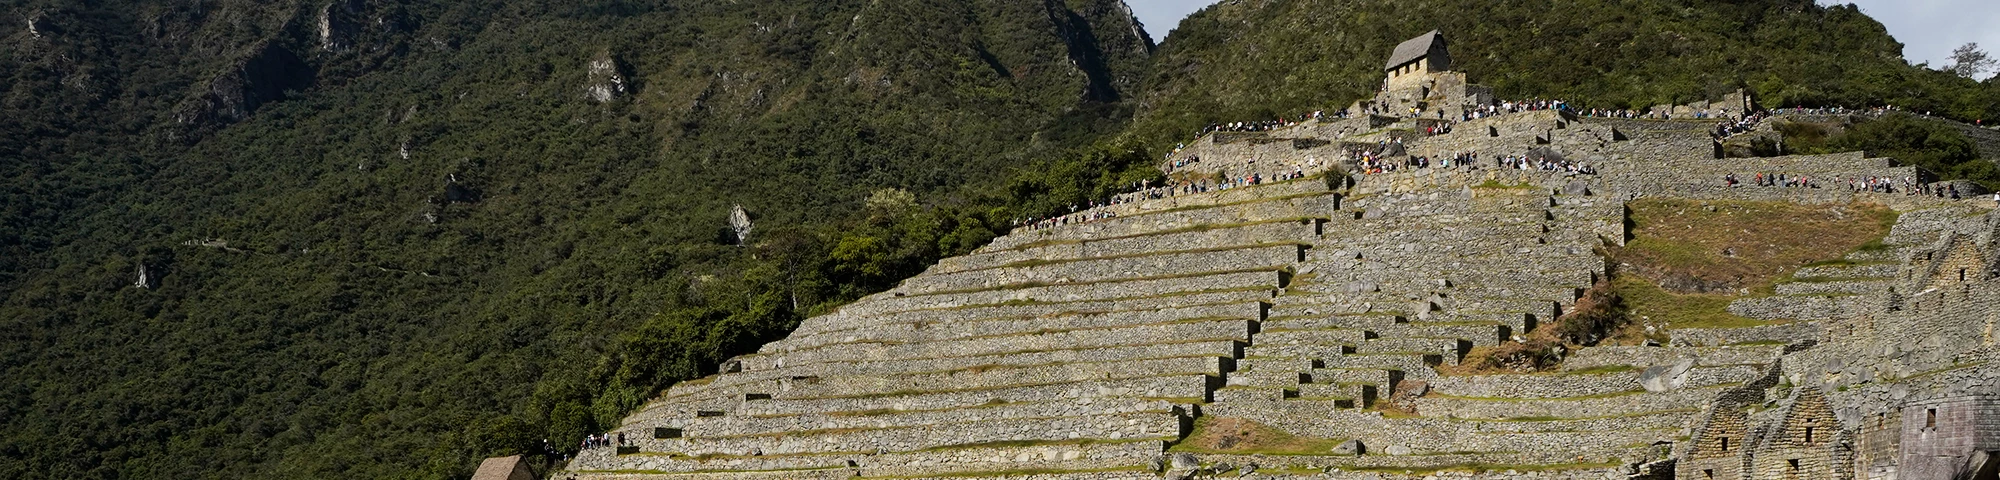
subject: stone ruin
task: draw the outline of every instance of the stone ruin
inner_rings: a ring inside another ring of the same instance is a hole
[[[1446,135],[1422,136],[1416,119],[1375,116],[1319,120],[1271,132],[1211,134],[1177,155],[1203,159],[1175,173],[1245,175],[1307,171],[1307,178],[1102,206],[1109,219],[1012,232],[972,254],[943,261],[895,288],[806,321],[788,337],[721,365],[718,374],[676,385],[615,428],[631,445],[583,451],[558,476],[583,479],[1004,478],[1152,479],[1159,478],[1905,479],[1992,478],[2000,445],[2000,369],[1995,327],[2000,320],[2000,218],[1989,202],[1823,189],[1724,187],[1724,174],[1769,171],[1824,177],[1925,178],[1924,171],[1861,153],[1763,158],[1719,158],[1712,121],[1584,118],[1558,111],[1535,111],[1462,122]],[[1769,324],[1743,328],[1674,328],[1664,346],[1591,346],[1570,353],[1555,373],[1444,376],[1437,368],[1460,363],[1471,348],[1508,343],[1573,308],[1586,289],[1610,274],[1599,247],[1627,241],[1626,203],[1646,198],[1884,204],[1902,213],[1882,247],[1796,272],[1770,296],[1737,299],[1730,311]],[[1549,151],[1596,167],[1596,174],[1461,166],[1353,176],[1343,149],[1400,139],[1404,155]],[[1341,446],[1323,450],[1226,454],[1169,452],[1203,417],[1240,419]],[[1393,398],[1408,414],[1378,409]]]

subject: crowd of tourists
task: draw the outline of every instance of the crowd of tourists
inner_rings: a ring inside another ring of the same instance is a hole
[[[1718,140],[1726,139],[1732,136],[1752,131],[1763,121],[1771,115],[1767,112],[1757,112],[1747,116],[1718,123],[1715,130],[1711,133],[1714,138]]]
[[[1497,166],[1503,169],[1528,170],[1536,170],[1552,172],[1563,172],[1586,175],[1595,175],[1599,172],[1590,165],[1572,161],[1564,158],[1554,157],[1544,154],[1536,155],[1532,154],[1524,156],[1510,156],[1497,159]]]
[[[1174,161],[1165,169],[1166,173],[1171,174],[1180,169],[1201,163],[1201,159],[1199,155],[1189,155],[1191,156]],[[1174,152],[1176,153],[1179,151],[1179,147]]]
[[[1802,188],[1821,188],[1820,184],[1807,176],[1792,175],[1783,173],[1772,173],[1756,172],[1750,178],[1749,186],[1764,187]],[[1733,172],[1725,175],[1723,179],[1725,186],[1732,187],[1744,186],[1744,180]],[[1870,177],[1865,185],[1870,188],[1874,187],[1875,177]],[[1849,181],[1850,189],[1855,189],[1856,185],[1853,181]]]
[[[1305,113],[1292,117],[1274,120],[1263,121],[1236,122],[1216,124],[1212,124],[1201,130],[1195,138],[1215,132],[1255,132],[1268,131],[1292,127],[1307,121],[1328,118],[1346,118],[1347,114],[1343,111],[1339,111],[1329,114],[1323,110]]]
[[[1018,220],[1014,222],[1016,228],[1026,227],[1031,230],[1039,230],[1074,224],[1080,224],[1109,219],[1117,217],[1116,212],[1091,210],[1079,212],[1079,205],[1070,205],[1071,213],[1049,218],[1032,218],[1025,220]],[[1089,204],[1090,209],[1095,209],[1099,205],[1094,201]]]
[[[605,433],[588,435],[581,443],[580,448],[586,450],[600,448],[623,446],[630,446],[623,432],[616,433]]]
[[[1306,178],[1308,175],[1302,167],[1295,167],[1290,171],[1268,175],[1257,173],[1214,180],[1186,181],[1171,185],[1153,186],[1150,180],[1137,183],[1129,187],[1130,192],[1114,195],[1105,202],[1092,201],[1081,204],[1070,205],[1068,214],[1045,218],[1016,219],[1013,223],[1013,227],[1039,230],[1068,225],[1082,224],[1118,218],[1117,212],[1101,209],[1104,207],[1183,195],[1190,195]]]
[[[1414,169],[1463,167],[1476,170],[1481,166],[1481,155],[1476,152],[1464,152],[1438,157],[1422,156],[1386,157],[1381,154],[1382,148],[1350,151],[1350,156],[1360,174],[1379,174]],[[1590,165],[1544,154],[1496,156],[1492,166],[1504,170],[1536,170],[1548,172],[1563,172],[1582,175],[1594,175],[1599,172]]]
[[[1911,177],[1856,176],[1852,177],[1836,176],[1830,179],[1783,173],[1756,172],[1745,178],[1732,172],[1723,176],[1723,184],[1728,187],[1766,187],[1822,189],[1829,183],[1833,185],[1845,185],[1849,193],[1871,193],[1890,194],[1901,193],[1908,196],[1934,196],[1938,198],[1961,199],[1966,198],[1966,193],[1961,192],[1955,184],[1934,185],[1922,183]]]
[[[1443,122],[1427,126],[1423,129],[1426,136],[1432,136],[1443,135],[1451,133],[1454,124],[1449,122]]]

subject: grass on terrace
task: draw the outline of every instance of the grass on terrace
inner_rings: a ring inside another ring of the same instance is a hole
[[[1175,452],[1222,454],[1307,455],[1327,455],[1344,440],[1321,439],[1297,436],[1283,430],[1246,419],[1227,417],[1204,417],[1197,418],[1193,432],[1168,450]]]
[[[1773,294],[1773,287],[1803,266],[1837,263],[1849,252],[1887,248],[1882,243],[1899,214],[1880,205],[1803,205],[1786,202],[1718,201],[1647,199],[1628,204],[1632,238],[1625,247],[1612,249],[1612,257],[1620,265],[1612,283],[1628,310],[1631,326],[1617,336],[1619,343],[1644,341],[1646,324],[1675,328],[1734,328],[1773,324],[1730,314],[1726,307],[1738,298]]]
[[[1651,199],[1629,203],[1632,239],[1614,255],[1636,273],[1674,293],[1739,293],[1768,287],[1786,274],[1813,263],[1841,259],[1847,252],[1879,247],[1898,217],[1894,211],[1878,205],[1802,205],[1785,202],[1713,201]]]

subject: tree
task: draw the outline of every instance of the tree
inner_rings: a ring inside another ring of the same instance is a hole
[[[1952,73],[1965,78],[1975,78],[1984,73],[1995,68],[1997,61],[1986,52],[1980,50],[1977,43],[1968,43],[1952,51],[1951,57],[1953,64],[1946,70]]]

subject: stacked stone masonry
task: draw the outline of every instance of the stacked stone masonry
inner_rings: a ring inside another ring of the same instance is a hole
[[[1719,159],[1710,121],[1587,118],[1539,110],[1462,122],[1445,135],[1415,135],[1411,119],[1370,115],[1314,120],[1276,131],[1211,133],[1168,159],[1168,178],[1187,180],[1305,172],[1309,178],[1126,198],[1088,213],[1100,220],[1018,230],[967,256],[948,259],[894,288],[806,321],[790,336],[718,366],[716,375],[676,385],[617,426],[629,445],[582,451],[561,476],[594,479],[935,478],[1149,479],[1194,472],[1171,459],[1202,422],[1234,418],[1329,444],[1352,440],[1355,450],[1195,455],[1204,475],[1223,463],[1256,478],[1456,478],[1947,479],[2000,451],[2000,306],[2000,217],[1983,203],[1850,191],[1836,179],[1924,175],[1891,159],[1855,154]],[[1590,346],[1568,354],[1559,372],[1443,376],[1474,348],[1505,345],[1572,310],[1587,289],[1612,274],[1602,248],[1626,242],[1626,202],[1644,198],[1787,201],[1808,204],[1877,203],[1902,214],[1883,246],[1795,272],[1769,296],[1738,300],[1729,311],[1769,323],[1749,328],[1674,329],[1666,346]],[[1496,167],[1492,162],[1355,175],[1348,151],[1393,144],[1407,156],[1551,154],[1593,166],[1595,174]],[[1775,171],[1825,181],[1822,188],[1726,187],[1722,177]],[[1440,79],[1461,92],[1437,98],[1490,98],[1490,92]]]

